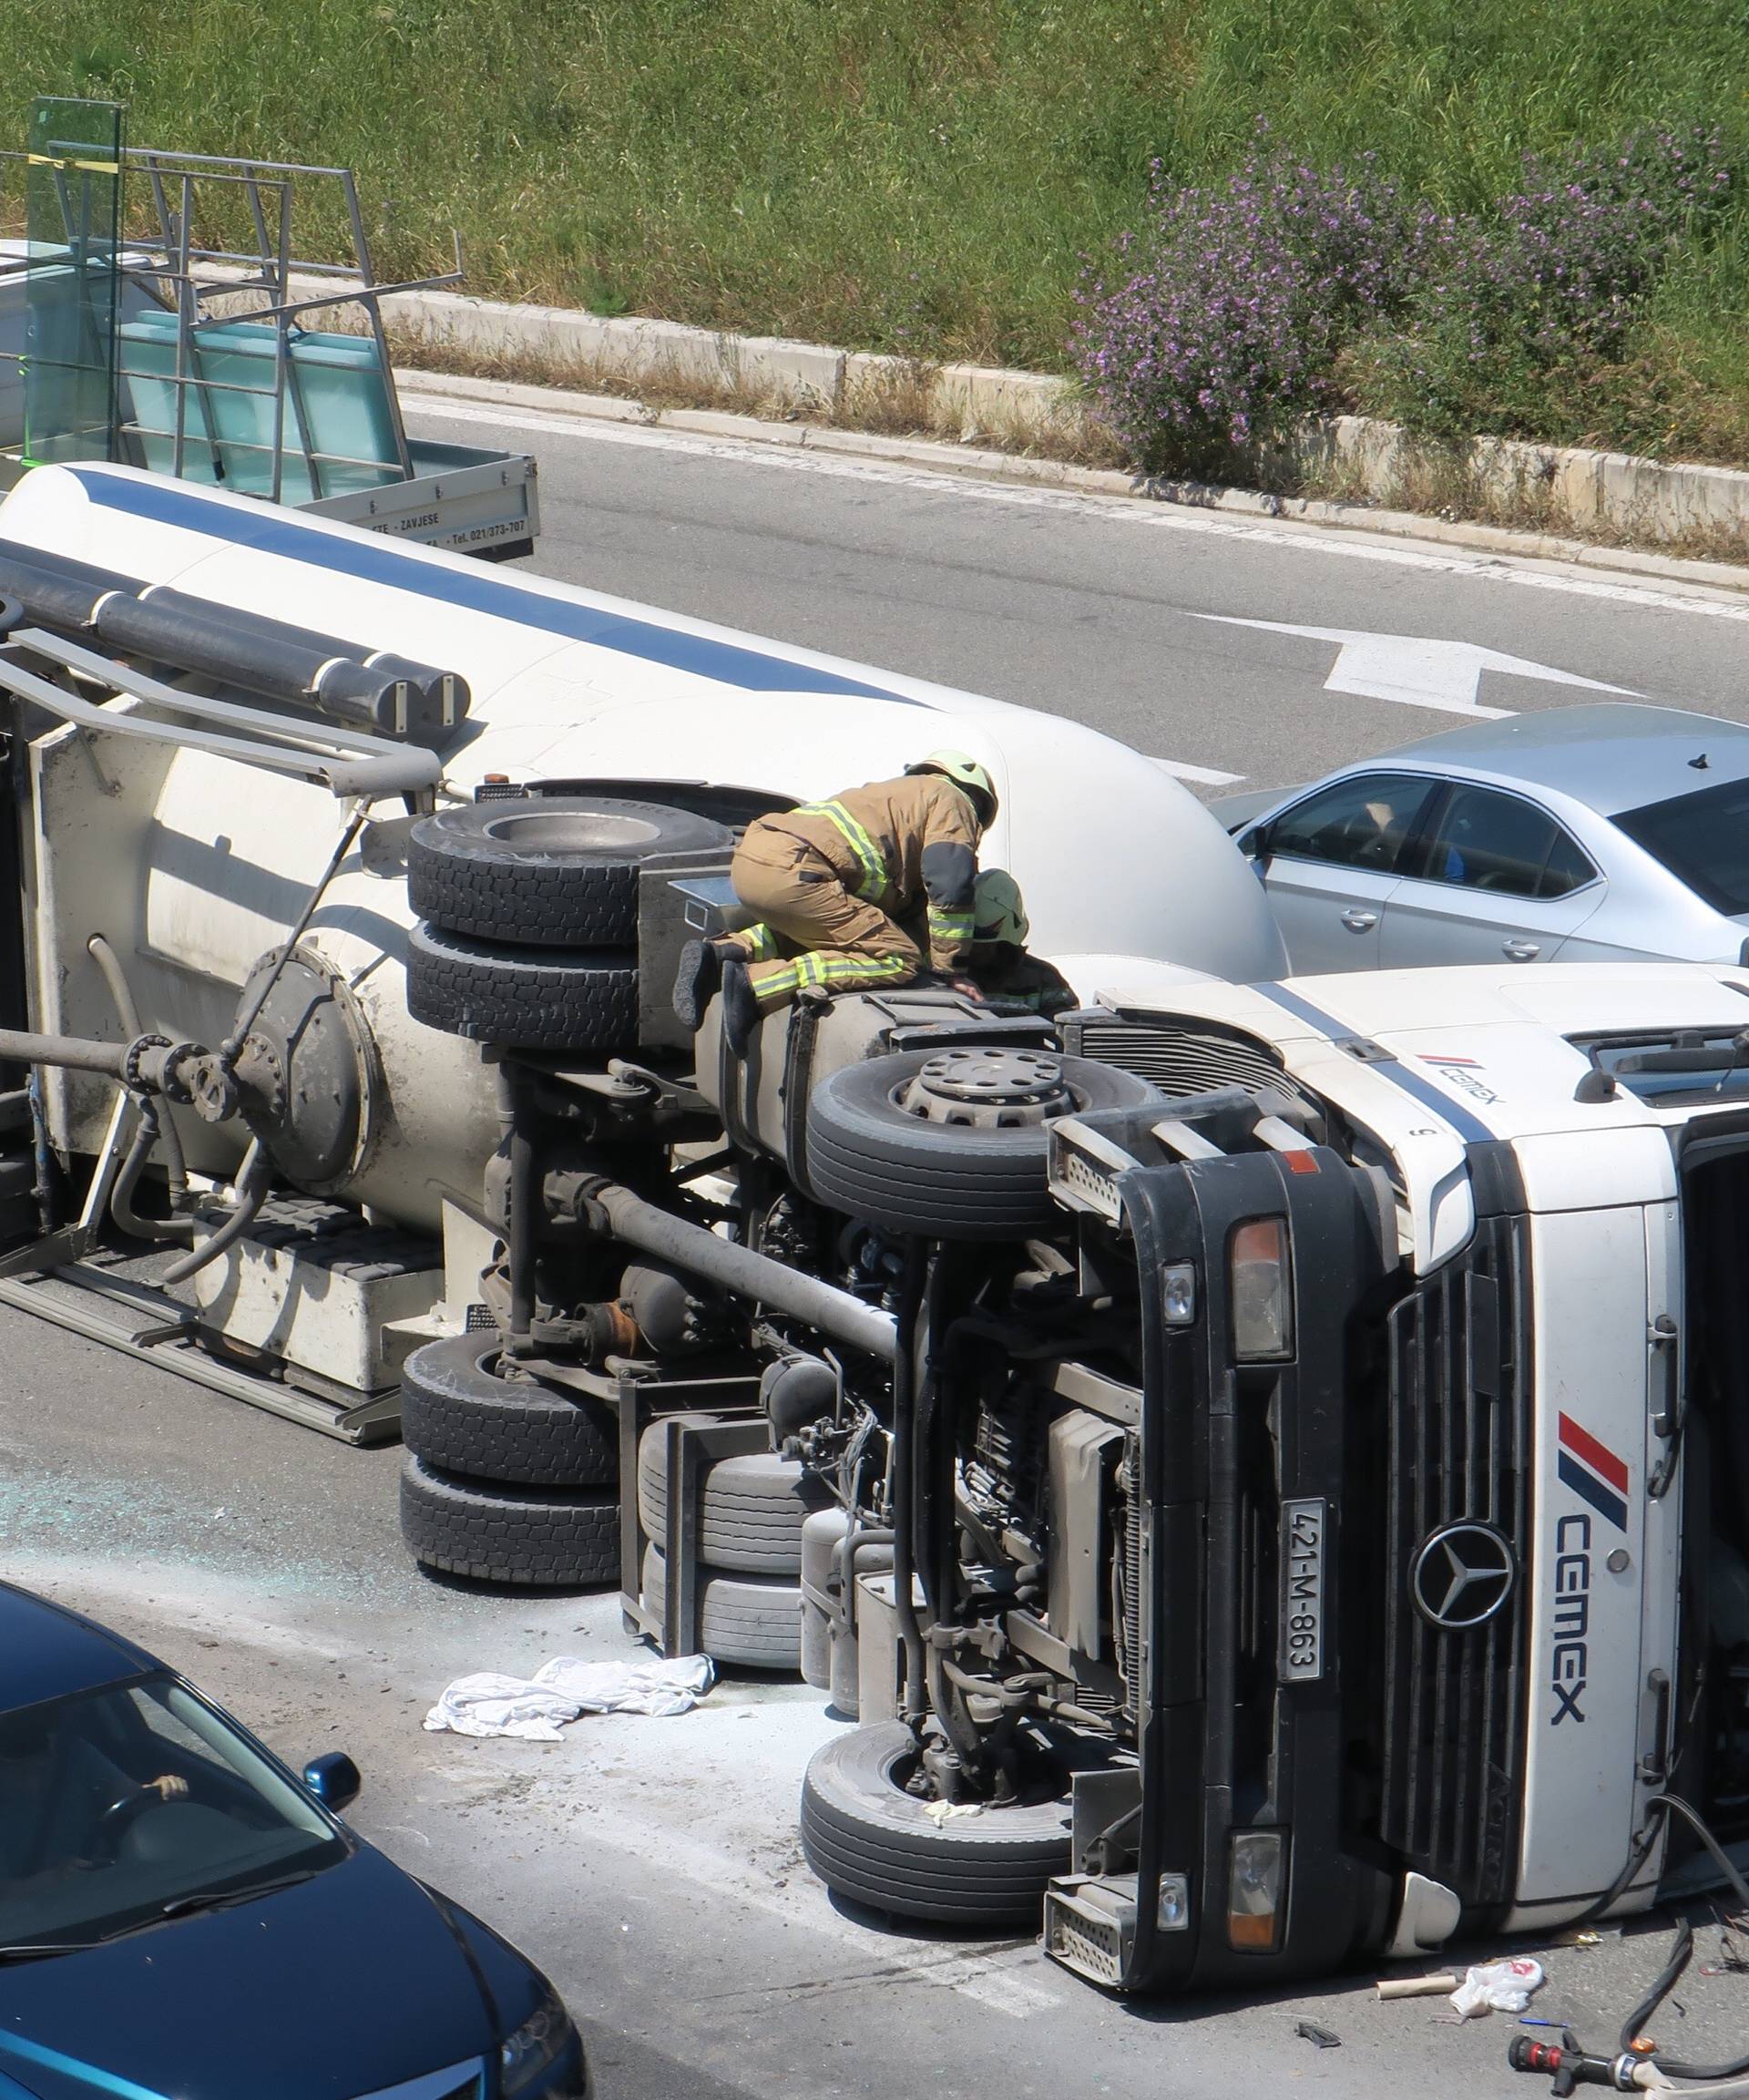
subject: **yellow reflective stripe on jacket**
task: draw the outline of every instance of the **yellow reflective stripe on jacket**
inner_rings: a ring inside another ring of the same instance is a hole
[[[799,961],[756,963],[749,970],[749,981],[757,998],[762,1003],[793,997],[802,983]]]
[[[742,929],[736,937],[752,961],[763,961],[776,958],[778,952],[777,937],[770,927],[762,922]]]
[[[853,853],[860,871],[854,893],[867,902],[880,896],[887,887],[888,876],[885,857],[865,828],[837,800],[803,806],[793,814],[823,817],[841,834]]]

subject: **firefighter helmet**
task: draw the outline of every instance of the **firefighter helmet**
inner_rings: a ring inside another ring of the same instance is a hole
[[[951,749],[936,751],[905,769],[909,773],[936,773],[952,781],[973,799],[982,825],[987,829],[997,814],[998,800],[993,779],[986,767],[965,752]]]
[[[1007,869],[992,868],[980,871],[976,881],[974,907],[974,942],[977,944],[1003,944],[1024,948],[1028,936],[1029,927],[1019,886]]]

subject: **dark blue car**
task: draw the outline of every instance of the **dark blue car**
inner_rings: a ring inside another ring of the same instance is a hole
[[[360,1787],[350,1758],[326,1756],[298,1777],[171,1670],[93,1622],[0,1583],[0,2100],[578,2100],[588,2092],[581,2043],[552,1986],[522,1955],[473,1916],[406,1875],[336,1818]]]

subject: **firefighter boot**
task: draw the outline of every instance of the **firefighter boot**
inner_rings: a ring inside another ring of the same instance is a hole
[[[731,1050],[738,1057],[743,1057],[760,1019],[760,1004],[744,964],[732,956],[722,964],[721,978],[723,1033]]]
[[[688,943],[682,952],[671,997],[671,1004],[678,1019],[686,1029],[695,1032],[711,999],[721,982],[722,955],[714,942],[697,938]]]

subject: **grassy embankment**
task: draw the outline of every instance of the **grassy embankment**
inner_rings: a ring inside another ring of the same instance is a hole
[[[11,0],[0,9],[0,143],[20,143],[33,91],[126,99],[135,143],[351,162],[361,171],[385,271],[443,268],[450,223],[462,230],[473,291],[827,341],[882,351],[1062,370],[1080,261],[1137,217],[1151,160],[1188,183],[1218,178],[1242,161],[1260,114],[1279,141],[1319,163],[1375,150],[1384,174],[1444,209],[1468,210],[1512,187],[1522,150],[1614,138],[1639,124],[1719,123],[1738,167],[1749,166],[1749,37],[1738,0]],[[1692,457],[1749,459],[1749,218],[1734,204],[1664,274],[1623,358],[1510,406],[1523,435]]]

